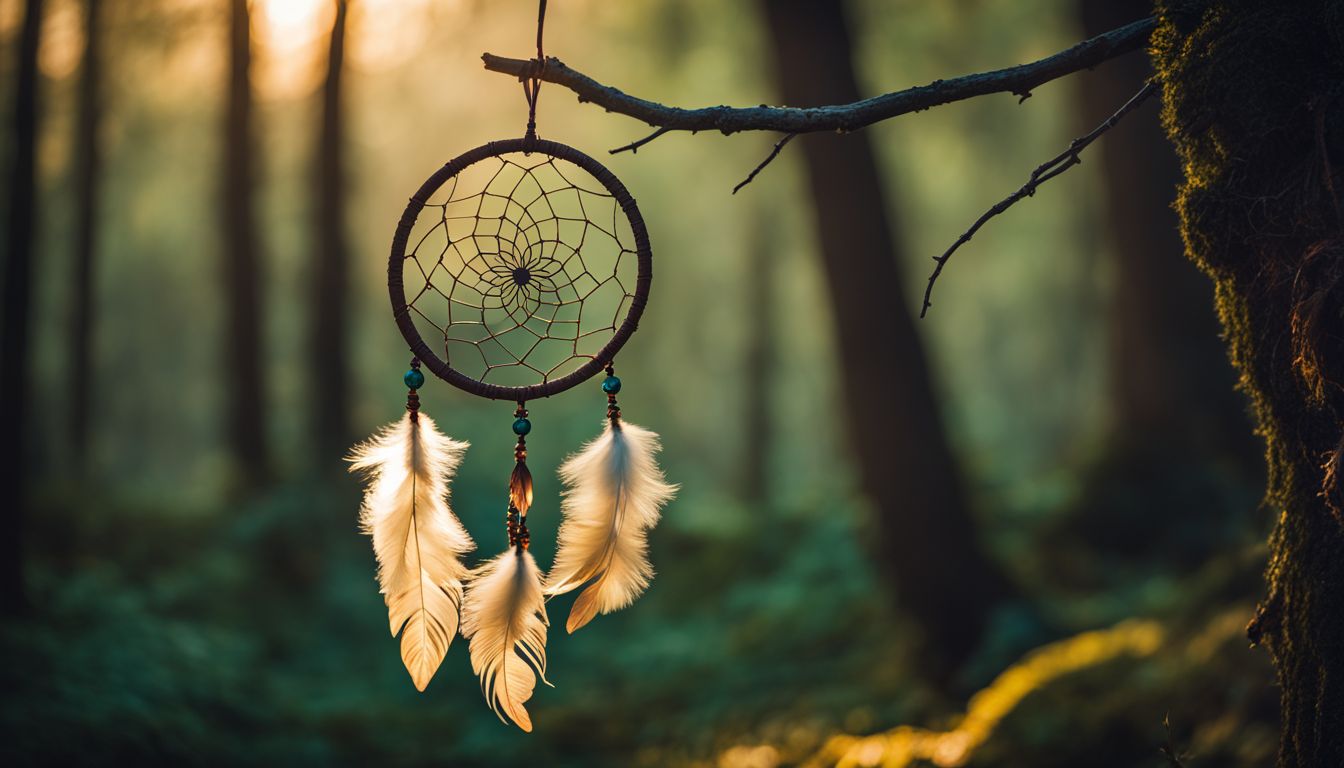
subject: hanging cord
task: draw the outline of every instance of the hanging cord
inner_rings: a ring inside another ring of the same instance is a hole
[[[537,48],[536,58],[530,67],[531,75],[520,78],[528,105],[529,112],[525,138],[530,139],[536,139],[536,109],[541,83],[540,75],[545,67],[545,59],[543,49],[543,37],[547,0],[539,0],[536,44]]]
[[[519,402],[514,414],[513,431],[517,438],[514,454],[516,464],[510,478],[509,489],[509,504],[506,520],[506,526],[510,545],[526,551],[530,543],[530,537],[526,524],[526,518],[533,499],[533,480],[526,464],[526,436],[531,430],[531,423],[528,418],[528,412],[523,401]]]

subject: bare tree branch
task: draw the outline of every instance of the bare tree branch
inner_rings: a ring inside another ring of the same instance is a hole
[[[717,130],[725,134],[751,130],[764,130],[792,134],[826,131],[854,131],[883,120],[945,104],[991,93],[1011,93],[1025,99],[1036,87],[1063,76],[1091,67],[1144,46],[1157,23],[1154,18],[1147,18],[1093,38],[1038,61],[994,71],[935,81],[928,85],[893,92],[849,104],[806,108],[760,106],[743,108],[720,106],[692,109],[671,107],[630,95],[595,80],[550,56],[542,62],[483,54],[485,69],[523,79],[534,78],[565,87],[576,93],[580,102],[588,102],[642,121],[663,131]]]
[[[671,129],[665,128],[659,128],[643,138],[622,146],[609,150],[610,154],[615,154],[626,151],[636,154],[638,149],[648,143],[668,132]]]
[[[995,93],[1011,93],[1025,101],[1035,87],[1080,70],[1087,69],[1144,46],[1157,24],[1151,16],[1087,40],[1055,54],[1024,65],[948,79],[847,104],[805,108],[760,106],[754,107],[721,106],[692,109],[672,107],[630,95],[601,83],[551,57],[526,60],[501,57],[486,52],[482,57],[486,69],[526,80],[539,80],[569,88],[583,102],[638,119],[655,128],[650,135],[611,151],[634,151],[668,132],[717,130],[724,134],[755,130],[785,133],[765,159],[733,190],[734,194],[753,180],[797,134],[824,131],[850,132],[887,119],[949,103]],[[1035,169],[1025,185],[987,211],[940,256],[928,280],[920,314],[922,319],[931,307],[932,289],[950,256],[992,218],[1033,193],[1042,184],[1081,162],[1079,153],[1157,90],[1150,82],[1094,131],[1073,141],[1065,151]]]
[[[1081,163],[1081,152],[1100,136],[1120,121],[1124,116],[1142,103],[1157,91],[1157,84],[1149,82],[1121,107],[1101,124],[1084,136],[1074,139],[1066,150],[1037,167],[1023,186],[985,212],[941,255],[933,258],[936,264],[929,278],[924,295],[920,316],[924,318],[931,306],[932,290],[946,263],[959,247],[969,241],[980,228],[992,218],[1002,213],[1025,197],[1032,196],[1040,185],[1063,173],[1073,166]]]

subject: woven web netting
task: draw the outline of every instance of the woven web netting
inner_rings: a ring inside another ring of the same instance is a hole
[[[526,386],[558,379],[588,362],[606,345],[628,314],[635,291],[638,267],[632,228],[616,199],[595,178],[569,161],[540,153],[511,153],[478,160],[444,183],[421,210],[409,237],[403,275],[407,305],[422,338],[433,348],[438,339],[446,362],[456,371],[479,381],[506,386]]]

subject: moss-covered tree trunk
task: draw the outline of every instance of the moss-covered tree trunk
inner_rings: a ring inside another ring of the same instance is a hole
[[[1258,0],[1169,0],[1161,5],[1161,24],[1154,38],[1154,58],[1164,83],[1165,124],[1184,161],[1186,177],[1177,203],[1189,256],[1215,279],[1218,308],[1233,360],[1252,399],[1267,446],[1270,504],[1279,517],[1272,539],[1267,594],[1249,630],[1252,640],[1265,644],[1276,666],[1281,688],[1283,738],[1279,766],[1344,766],[1344,503],[1337,477],[1344,421],[1344,171],[1344,0],[1307,0],[1269,3]]]

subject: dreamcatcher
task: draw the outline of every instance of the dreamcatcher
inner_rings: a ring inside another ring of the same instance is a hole
[[[640,211],[622,183],[600,163],[572,147],[536,137],[535,115],[540,79],[522,80],[530,114],[524,138],[493,142],[470,150],[438,169],[412,197],[395,231],[387,283],[394,317],[414,356],[403,378],[408,391],[405,416],[353,450],[352,467],[369,478],[360,521],[371,536],[393,636],[400,634],[402,659],[417,689],[424,691],[459,630],[469,644],[470,662],[492,711],[530,732],[530,717],[523,706],[546,671],[547,598],[583,587],[565,624],[570,633],[602,614],[626,607],[645,590],[653,573],[647,555],[647,534],[674,493],[656,463],[658,435],[625,421],[616,400],[622,387],[613,358],[635,330],[645,305],[651,283],[651,249]],[[462,562],[475,544],[448,504],[448,485],[469,445],[445,436],[421,409],[419,392],[426,379],[423,369],[473,395],[518,403],[511,420],[515,443],[505,522],[507,549],[473,570]],[[529,550],[528,516],[534,497],[525,441],[533,428],[527,404],[568,390],[601,374],[606,406],[603,432],[567,459],[558,471],[564,487],[556,560],[544,577]],[[541,41],[546,1],[540,0],[536,66],[544,66]]]

